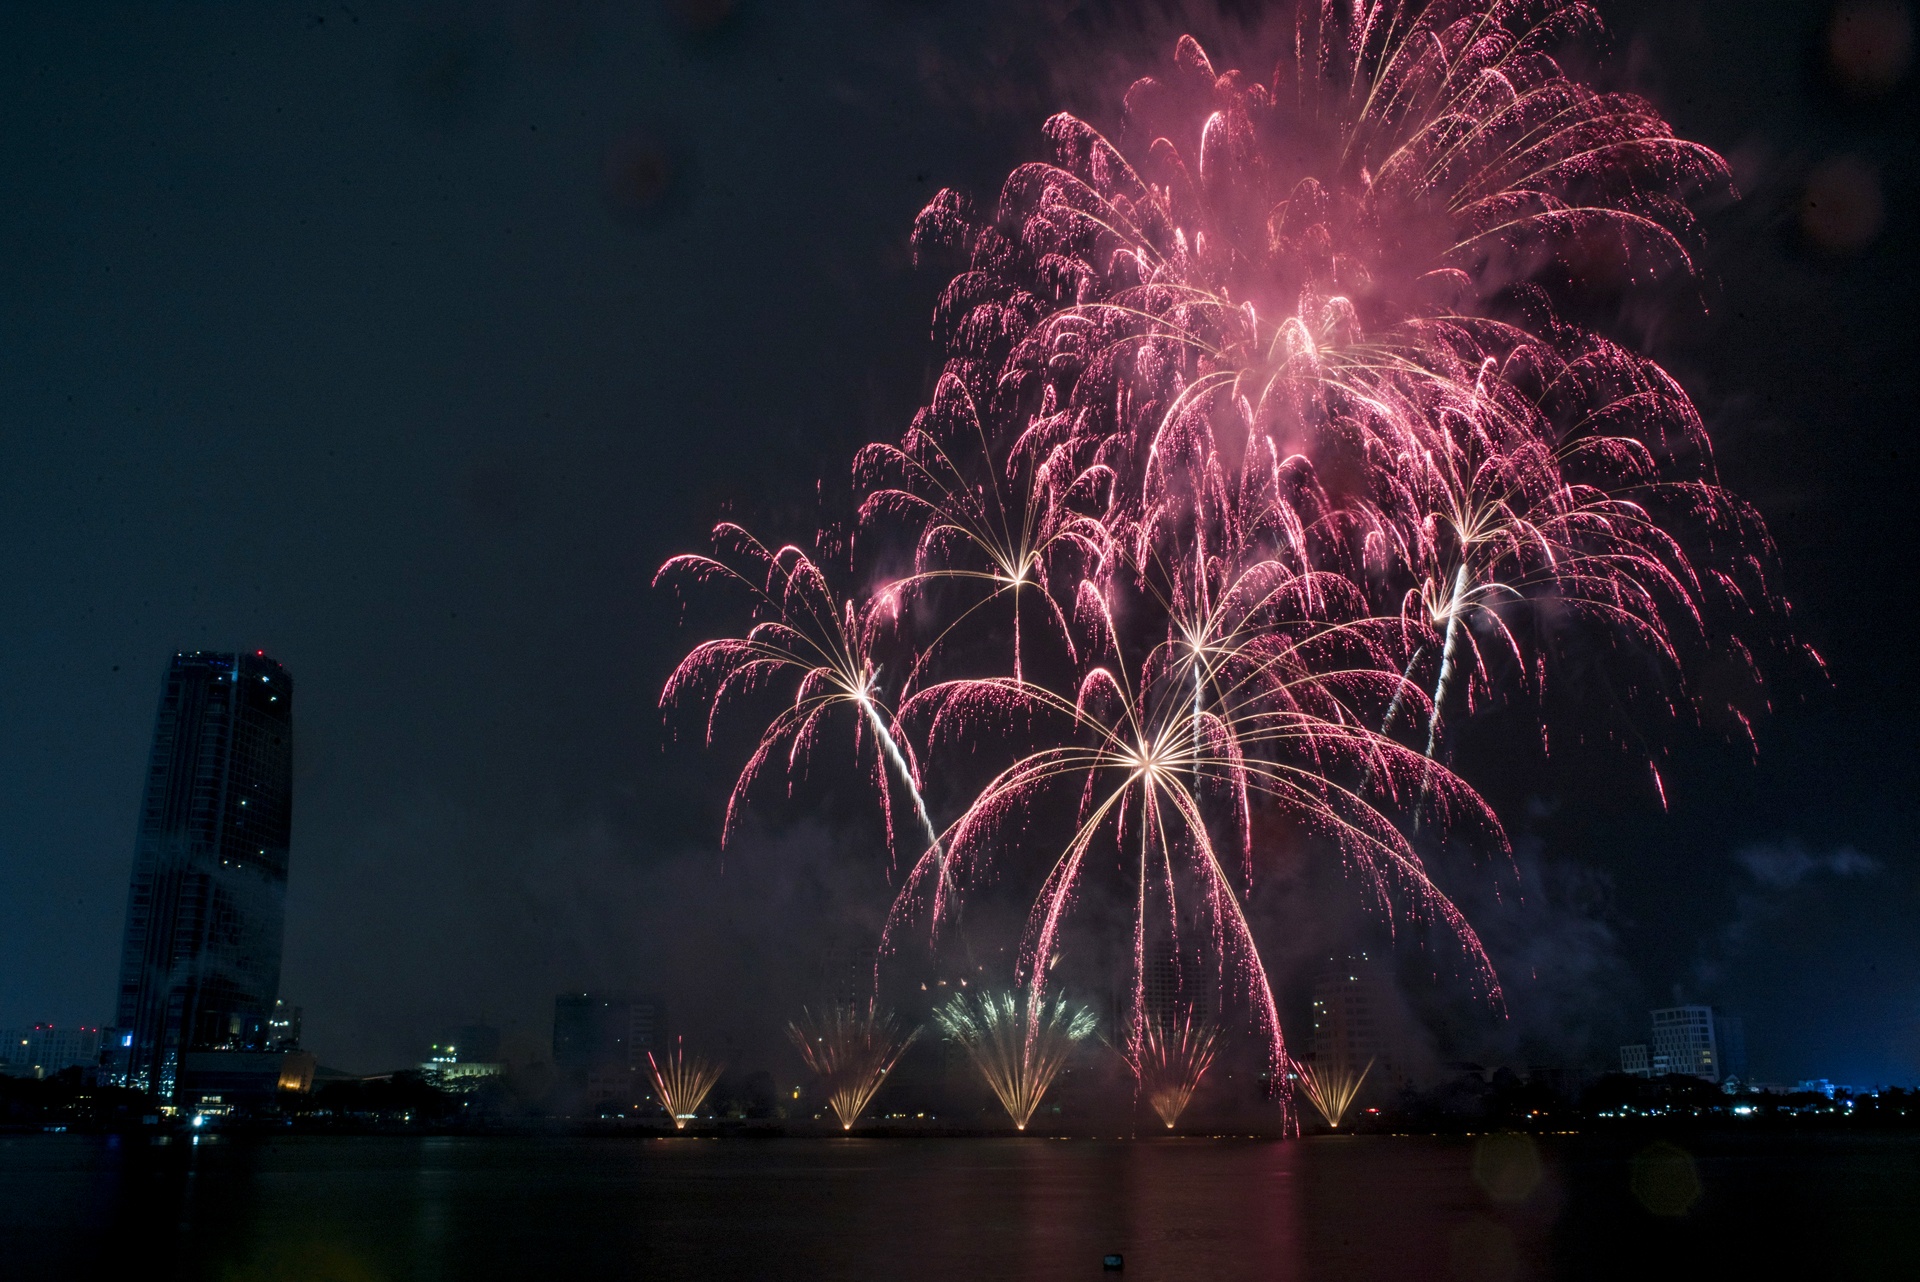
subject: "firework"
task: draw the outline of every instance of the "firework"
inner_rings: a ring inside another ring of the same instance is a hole
[[[876,1012],[869,1007],[835,1005],[816,1016],[804,1009],[800,1019],[788,1025],[789,1036],[809,1069],[819,1076],[829,1103],[845,1130],[850,1130],[917,1035],[920,1029],[902,1030],[890,1012]]]
[[[1412,732],[1433,757],[1449,705],[1473,705],[1493,684],[1478,633],[1536,679],[1573,620],[1618,634],[1590,648],[1640,655],[1661,671],[1627,677],[1667,713],[1683,671],[1672,629],[1701,644],[1710,607],[1735,659],[1746,656],[1739,620],[1779,614],[1762,570],[1765,530],[1715,483],[1708,444],[1686,395],[1656,367],[1557,318],[1553,298],[1602,278],[1626,281],[1691,269],[1697,233],[1687,198],[1728,188],[1724,162],[1673,133],[1645,101],[1595,92],[1565,77],[1552,54],[1598,26],[1585,3],[1444,0],[1300,8],[1293,55],[1267,80],[1219,70],[1195,41],[1181,40],[1172,77],[1134,84],[1117,141],[1069,115],[1047,123],[1055,159],[1017,168],[987,219],[952,192],[935,197],[915,229],[923,254],[957,251],[966,265],[936,320],[959,367],[1001,361],[1000,398],[1022,434],[1096,463],[1113,477],[1120,504],[1148,535],[1197,543],[1251,492],[1285,490],[1300,520],[1282,538],[1367,587],[1409,624],[1398,669],[1428,692]],[[1520,619],[1541,601],[1571,607],[1546,611],[1535,646],[1522,644]],[[1711,564],[1695,569],[1668,523],[1712,546]]]
[[[707,737],[710,744],[720,712],[728,699],[782,679],[792,682],[792,697],[763,732],[729,799],[722,840],[732,835],[744,797],[769,761],[783,754],[789,774],[796,771],[820,735],[823,720],[838,709],[855,712],[856,754],[863,734],[870,732],[877,747],[871,769],[891,839],[894,834],[888,765],[910,797],[916,817],[930,847],[937,850],[940,841],[926,810],[910,750],[893,734],[880,688],[880,672],[870,653],[870,618],[837,598],[816,561],[792,545],[772,552],[741,527],[725,522],[714,531],[720,556],[684,555],[669,559],[654,580],[724,581],[744,586],[753,597],[756,620],[744,636],[712,640],[696,646],[669,677],[660,702],[667,707],[701,689],[708,697]]]
[[[1473,816],[1497,837],[1498,823],[1470,789],[1414,752],[1370,730],[1354,705],[1384,684],[1366,658],[1366,636],[1380,621],[1343,624],[1290,615],[1303,600],[1322,599],[1279,567],[1259,566],[1219,588],[1215,607],[1178,637],[1161,641],[1136,666],[1111,653],[1068,693],[1006,677],[937,684],[916,695],[902,717],[930,720],[930,739],[1004,737],[1010,724],[1028,725],[1042,742],[991,779],[946,836],[957,891],[974,868],[990,868],[1011,848],[1031,845],[1025,817],[1049,811],[1075,817],[1071,834],[1044,873],[1017,961],[1016,982],[1039,991],[1057,956],[1063,925],[1094,869],[1121,869],[1133,900],[1132,1037],[1144,1028],[1145,941],[1156,920],[1174,932],[1197,931],[1210,942],[1211,983],[1244,996],[1266,1038],[1275,1068],[1287,1062],[1279,1015],[1244,905],[1254,854],[1249,812],[1258,799],[1360,869],[1376,904],[1390,912],[1396,901],[1447,924],[1464,947],[1472,969],[1497,998],[1497,983],[1472,927],[1430,880],[1409,840],[1350,782],[1364,771],[1403,794],[1430,773],[1456,816]],[[946,875],[930,858],[910,873],[888,925],[892,933],[926,897],[920,887]]]
[[[1312,1065],[1300,1062],[1294,1063],[1293,1069],[1308,1099],[1330,1128],[1337,1129],[1360,1089],[1373,1064],[1372,1060],[1356,1075],[1346,1066],[1332,1067],[1323,1072],[1316,1071]]]
[[[958,251],[970,273],[955,280],[936,319],[957,357],[994,360],[1059,390],[1062,403],[1106,416],[1129,415],[1151,435],[1176,427],[1183,409],[1218,393],[1251,409],[1256,433],[1314,426],[1288,420],[1315,408],[1301,399],[1359,377],[1417,369],[1422,320],[1460,316],[1582,249],[1640,268],[1690,265],[1695,228],[1684,197],[1727,184],[1725,164],[1709,150],[1677,138],[1650,105],[1631,96],[1599,94],[1565,77],[1551,54],[1599,25],[1589,5],[1567,0],[1446,0],[1421,5],[1387,1],[1348,6],[1301,4],[1294,53],[1267,79],[1219,69],[1191,36],[1179,41],[1171,77],[1142,79],[1129,90],[1119,142],[1065,113],[1046,123],[1055,159],[1016,168],[989,220],[970,218],[965,199],[943,191],[915,225],[922,252]]]
[[[942,652],[942,642],[983,606],[1003,596],[1010,598],[1011,658],[1015,677],[1023,672],[1022,604],[1035,600],[1049,629],[1071,658],[1074,650],[1073,630],[1055,593],[1056,584],[1073,582],[1110,552],[1111,532],[1099,519],[1072,507],[1076,490],[1097,490],[1104,476],[1080,474],[1063,482],[1057,471],[1071,462],[1059,457],[1036,459],[1018,450],[1003,468],[977,399],[959,374],[949,371],[941,377],[931,404],[920,412],[902,444],[876,443],[862,449],[854,467],[868,491],[860,510],[861,525],[870,527],[887,517],[906,524],[915,546],[914,574],[887,586],[886,593],[896,607],[940,584],[955,581],[983,588],[986,595],[945,624],[937,638],[918,652],[916,671]]]
[[[1018,997],[1012,992],[971,996],[961,993],[934,1011],[935,1021],[948,1037],[961,1044],[1019,1131],[1024,1130],[1076,1044],[1093,1034],[1095,1023],[1090,1011],[1059,996],[1047,1001],[1028,991]]]
[[[1782,641],[1765,525],[1720,485],[1698,412],[1658,365],[1581,327],[1572,304],[1692,271],[1698,236],[1689,202],[1729,188],[1721,158],[1674,134],[1646,102],[1580,85],[1554,59],[1598,26],[1581,0],[1364,0],[1353,5],[1301,3],[1289,55],[1268,79],[1219,69],[1191,37],[1178,42],[1171,75],[1134,84],[1113,138],[1068,115],[1047,122],[1052,160],[1017,167],[989,211],[942,191],[915,222],[915,255],[958,265],[933,317],[946,362],[929,403],[897,442],[874,442],[854,460],[858,506],[841,530],[849,594],[810,555],[721,526],[715,556],[675,558],[662,575],[744,584],[755,604],[745,633],[696,646],[669,681],[662,703],[703,698],[710,734],[724,703],[778,683],[791,692],[736,781],[726,832],[751,784],[778,761],[793,778],[844,711],[896,853],[895,795],[911,799],[915,845],[886,926],[888,942],[922,919],[934,946],[966,895],[1015,883],[1032,895],[1007,997],[941,1010],[1021,1125],[1046,1087],[1034,1055],[1071,1045],[1067,1007],[1045,993],[1066,948],[1068,917],[1096,884],[1130,901],[1132,996],[1124,1054],[1141,1074],[1153,1056],[1203,1070],[1205,1055],[1145,1019],[1146,941],[1167,940],[1195,965],[1187,984],[1246,1006],[1277,1072],[1291,1064],[1248,906],[1256,880],[1281,861],[1333,857],[1384,920],[1438,922],[1458,941],[1465,972],[1497,1006],[1501,989],[1472,928],[1426,871],[1420,851],[1446,840],[1498,857],[1507,849],[1497,816],[1447,764],[1450,729],[1496,697],[1544,701],[1548,670],[1595,663],[1631,718],[1709,713],[1690,671],[1708,650],[1739,678],[1706,683],[1742,726],[1759,686],[1756,637]],[[1306,1092],[1334,1124],[1362,1079],[1302,1070]],[[922,766],[941,766],[940,824],[927,805]],[[1256,815],[1282,837],[1255,842]]]
[[[1174,1128],[1212,1062],[1217,1042],[1217,1029],[1210,1023],[1195,1023],[1188,1012],[1176,1024],[1162,1025],[1159,1021],[1149,1020],[1138,1039],[1138,1050],[1131,1064],[1149,1104],[1168,1129]]]
[[[684,1129],[686,1122],[694,1116],[721,1075],[724,1066],[697,1056],[688,1060],[682,1040],[677,1038],[672,1052],[666,1056],[664,1065],[648,1052],[649,1067],[659,1099],[678,1129]]]

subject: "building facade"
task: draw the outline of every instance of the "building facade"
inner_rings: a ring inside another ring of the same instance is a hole
[[[451,1039],[432,1044],[428,1060],[419,1063],[418,1069],[424,1078],[441,1089],[462,1093],[470,1092],[503,1075],[504,1065],[501,1061],[502,1038],[498,1029],[484,1024],[468,1024],[457,1029]]]
[[[655,998],[627,994],[585,991],[564,993],[556,997],[552,1056],[557,1070],[573,1085],[584,1090],[589,1098],[637,1101],[646,1098],[650,1088],[648,1054],[666,1048],[665,1007]]]
[[[1660,1076],[1659,1061],[1665,1060],[1665,1072],[1695,1076],[1710,1082],[1718,1082],[1723,1073],[1712,1006],[1690,1005],[1650,1011],[1652,1027],[1651,1048],[1656,1074]]]
[[[861,942],[841,941],[826,949],[822,958],[820,991],[835,1005],[858,1009],[868,1007],[876,1001],[878,954],[874,944]]]
[[[1723,1082],[1732,1079],[1744,1084],[1749,1078],[1744,1022],[1741,1017],[1728,1014],[1718,1008],[1714,1008],[1714,1031],[1719,1054],[1719,1066]]]
[[[1144,1018],[1165,1032],[1188,1026],[1198,1027],[1208,1024],[1214,1017],[1214,986],[1202,980],[1202,963],[1200,957],[1178,949],[1171,938],[1161,937],[1148,944],[1142,957],[1141,992]]]
[[[117,1055],[127,1085],[172,1098],[188,1054],[265,1052],[286,1033],[273,1027],[279,985],[291,824],[292,778],[292,681],[285,669],[262,653],[195,652],[176,654],[165,676],[144,792],[125,925],[116,1018],[122,1044]]]
[[[99,1027],[81,1026],[58,1027],[50,1023],[38,1023],[27,1029],[0,1029],[0,1073],[15,1076],[47,1077],[69,1068],[93,1069],[100,1064],[103,1032]]]
[[[1371,1090],[1398,1090],[1410,1081],[1405,1031],[1401,1026],[1397,998],[1384,969],[1364,955],[1331,959],[1316,977],[1313,989],[1313,1030],[1309,1056],[1317,1074],[1356,1078],[1364,1074]]]
[[[268,1025],[268,1045],[273,1049],[285,1051],[299,1050],[302,1033],[303,1007],[276,1000]]]

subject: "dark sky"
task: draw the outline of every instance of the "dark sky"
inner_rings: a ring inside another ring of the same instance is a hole
[[[856,444],[900,430],[927,381],[932,280],[911,270],[905,241],[915,211],[940,184],[989,192],[1057,104],[1100,111],[1143,37],[1091,5],[504,0],[471,6],[8,7],[0,23],[0,601],[0,1023],[108,1019],[139,791],[161,671],[175,648],[264,647],[297,679],[297,799],[283,994],[306,1007],[308,1040],[329,1063],[372,1070],[416,1058],[430,1035],[480,1014],[537,1043],[560,987],[639,984],[727,1008],[726,1027],[773,1022],[756,997],[880,886],[876,856],[823,821],[758,830],[721,865],[717,805],[735,758],[666,749],[654,697],[683,637],[649,576],[666,554],[695,546],[725,505],[782,534],[802,532]],[[1489,781],[1521,851],[1529,897],[1484,910],[1522,1020],[1578,1009],[1587,1052],[1638,1035],[1639,1010],[1678,994],[1743,1012],[1759,1074],[1872,1082],[1920,1079],[1920,920],[1914,607],[1916,116],[1912,76],[1877,98],[1843,92],[1826,66],[1824,4],[1606,4],[1613,37],[1604,74],[1653,96],[1681,130],[1730,156],[1745,199],[1710,216],[1705,310],[1678,308],[1649,337],[1707,414],[1726,476],[1773,522],[1801,629],[1831,663],[1831,684],[1784,671],[1757,767],[1726,744],[1678,736],[1663,814],[1630,763],[1575,751]],[[1855,244],[1819,246],[1803,226],[1808,184],[1866,211]],[[1217,16],[1198,14],[1219,62],[1233,62]]]

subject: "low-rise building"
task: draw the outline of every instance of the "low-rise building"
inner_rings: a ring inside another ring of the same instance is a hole
[[[1694,1076],[1710,1082],[1718,1082],[1723,1072],[1716,1032],[1713,1007],[1703,1005],[1689,1005],[1651,1011],[1652,1034],[1651,1045],[1654,1057],[1666,1059],[1667,1072]]]
[[[95,1069],[100,1063],[103,1032],[98,1026],[57,1026],[51,1023],[37,1023],[29,1029],[0,1029],[0,1075],[46,1077],[70,1068]]]
[[[275,1102],[282,1093],[310,1093],[318,1063],[312,1053],[303,1051],[191,1051],[182,1056],[176,1097],[180,1106],[197,1111],[230,1111],[234,1106],[255,1107]]]

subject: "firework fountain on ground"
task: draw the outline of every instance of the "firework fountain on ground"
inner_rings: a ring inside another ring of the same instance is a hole
[[[692,1119],[720,1077],[724,1066],[697,1056],[688,1060],[683,1042],[676,1038],[674,1049],[661,1061],[648,1051],[648,1064],[659,1100],[674,1122],[676,1129],[684,1129],[687,1121]]]
[[[844,1004],[827,1008],[817,1016],[808,1010],[788,1026],[789,1036],[809,1070],[818,1076],[827,1100],[845,1130],[850,1130],[919,1033],[919,1029],[902,1029],[891,1012],[878,1012],[870,1008]]]
[[[1196,1022],[1189,1012],[1176,1021],[1145,1020],[1130,1063],[1146,1101],[1168,1129],[1174,1129],[1214,1059],[1219,1031],[1213,1024]]]
[[[1459,972],[1498,1005],[1500,987],[1471,927],[1427,873],[1420,851],[1449,841],[1500,857],[1506,842],[1492,810],[1448,765],[1448,727],[1496,699],[1544,704],[1548,676],[1573,658],[1613,666],[1635,743],[1646,718],[1712,717],[1745,730],[1759,690],[1753,639],[1784,635],[1763,523],[1718,483],[1700,416],[1675,381],[1651,361],[1575,323],[1563,300],[1596,279],[1626,285],[1692,270],[1697,233],[1688,202],[1729,190],[1721,158],[1682,139],[1640,98],[1597,92],[1565,76],[1553,53],[1598,28],[1590,7],[1573,0],[1384,2],[1300,9],[1288,53],[1268,80],[1216,68],[1192,38],[1180,40],[1170,76],[1136,82],[1112,137],[1064,113],[1046,123],[1053,159],[1016,168],[990,209],[943,190],[915,223],[916,255],[954,270],[933,321],[947,360],[931,399],[899,441],[873,444],[854,460],[859,507],[822,556],[721,526],[713,555],[674,558],[663,578],[733,581],[753,599],[750,631],[697,646],[669,681],[663,703],[703,702],[709,723],[751,690],[788,691],[738,780],[726,825],[770,764],[795,777],[844,709],[905,873],[886,931],[890,949],[919,928],[935,946],[971,890],[1017,876],[1036,888],[1014,970],[1029,1045],[1045,1038],[1046,988],[1074,908],[1100,877],[1132,904],[1131,991],[1121,1049],[1137,1070],[1150,1057],[1143,958],[1167,940],[1201,960],[1193,982],[1248,1010],[1279,1080],[1290,1063],[1247,897],[1279,857],[1333,857],[1382,917],[1438,923],[1459,945]],[[923,762],[1002,763],[938,825],[927,804]],[[1687,679],[1710,641],[1724,671],[1711,704]],[[1285,852],[1254,832],[1288,832]]]
[[[1024,1131],[1055,1078],[1065,1066],[1075,1046],[1093,1034],[1096,1025],[1091,1011],[1060,996],[1046,998],[1033,986],[1016,992],[958,994],[934,1011],[934,1020],[948,1037],[961,1045],[1018,1130]]]
[[[1356,1074],[1346,1068],[1337,1066],[1319,1070],[1306,1062],[1295,1062],[1294,1071],[1308,1100],[1330,1128],[1337,1129],[1352,1104],[1372,1067],[1372,1060]]]

